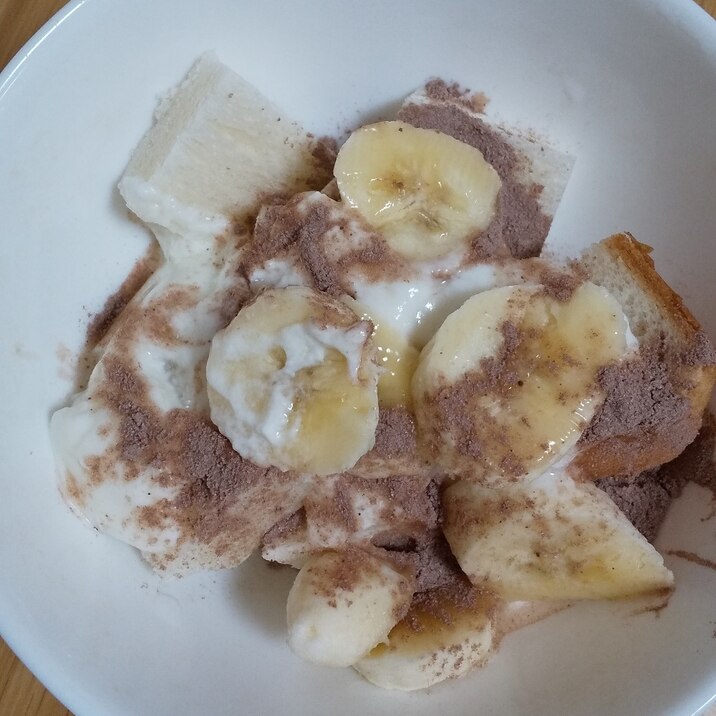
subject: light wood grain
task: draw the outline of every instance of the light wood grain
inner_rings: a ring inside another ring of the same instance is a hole
[[[696,0],[697,4],[698,4],[708,12],[712,17],[716,18],[716,0]]]
[[[71,712],[61,705],[32,675],[17,658],[2,640],[0,640],[0,716],[72,716]],[[0,70],[4,67],[30,37],[54,14],[66,4],[66,0],[0,0]],[[694,0],[715,18],[716,16],[716,0]]]
[[[52,696],[12,652],[4,642],[0,641],[0,716],[72,716],[71,712]]]
[[[66,4],[67,0],[0,0],[0,69],[4,67],[31,36],[53,15]]]
[[[52,696],[12,652],[2,640],[0,640],[0,716],[72,716],[71,712]],[[2,69],[33,34],[65,4],[67,0],[0,0],[0,69]]]

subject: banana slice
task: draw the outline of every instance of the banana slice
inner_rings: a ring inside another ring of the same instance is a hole
[[[658,553],[633,526],[605,493],[589,483],[578,484],[563,473],[547,473],[528,485],[510,484],[494,489],[463,481],[451,485],[443,494],[444,533],[461,567],[476,586],[489,589],[507,600],[538,600],[607,599],[629,597],[670,588],[673,583],[673,576]]]
[[[212,420],[242,456],[262,466],[274,465],[280,469],[322,475],[340,472],[353,466],[359,458],[373,447],[378,418],[377,375],[370,338],[373,327],[341,303],[304,286],[265,291],[242,310],[229,326],[213,339],[207,366],[208,393]]]
[[[424,442],[446,469],[467,473],[487,483],[521,479],[541,473],[574,445],[601,398],[595,380],[598,369],[625,354],[627,322],[618,303],[605,289],[585,282],[565,302],[549,296],[540,285],[511,286],[489,290],[469,299],[449,317],[421,353],[412,386],[418,428]]]
[[[421,261],[441,258],[457,249],[462,249],[466,241],[487,228],[495,213],[497,197],[502,182],[496,172],[485,160],[480,151],[447,135],[430,130],[418,129],[402,122],[390,121],[366,126],[353,133],[340,150],[335,164],[334,171],[341,197],[347,204],[354,208],[374,227],[381,231],[392,248],[405,258]]]
[[[326,552],[310,558],[300,571],[288,596],[287,609],[289,644],[296,654],[309,661],[319,664],[338,667],[352,665],[387,637],[390,630],[407,610],[414,588],[414,579],[397,571],[386,562],[359,550],[348,550],[344,552]]]
[[[466,604],[447,589],[438,588],[425,593],[412,605],[408,615],[391,630],[386,643],[378,645],[364,658],[352,666],[369,681],[379,687],[406,691],[422,689],[449,678],[457,678],[485,662],[490,655],[493,638],[493,629],[490,616],[495,602],[490,597],[474,595]]]

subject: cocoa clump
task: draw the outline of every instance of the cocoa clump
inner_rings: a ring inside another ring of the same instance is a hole
[[[380,410],[373,451],[380,456],[391,458],[413,454],[417,451],[417,444],[415,422],[412,414],[403,405],[394,407],[384,408]]]
[[[255,225],[253,241],[250,245],[242,267],[244,274],[248,276],[252,268],[287,253],[292,249],[296,251],[299,263],[311,279],[314,287],[332,296],[339,296],[347,292],[337,269],[326,257],[322,249],[321,237],[337,224],[331,215],[331,206],[325,201],[304,202],[305,194],[298,194],[283,205],[265,206],[260,212]]]
[[[425,533],[420,540],[407,549],[399,543],[374,541],[375,546],[385,549],[388,553],[388,558],[396,565],[412,569],[416,579],[416,592],[420,592],[461,583],[465,578],[445,538],[439,530],[435,529]]]
[[[658,427],[673,425],[678,432],[689,411],[689,402],[684,396],[675,374],[682,362],[680,358],[670,353],[663,341],[657,341],[643,348],[636,357],[605,366],[597,373],[597,383],[606,396],[604,401],[580,439],[579,444],[586,445],[617,435],[623,435],[636,433],[643,434]]]
[[[707,414],[704,419],[704,423],[695,440],[675,459],[658,468],[648,470],[633,478],[614,477],[599,479],[594,483],[606,492],[635,527],[651,542],[655,540],[672,501],[679,496],[685,484],[690,481],[709,489],[716,498],[716,466],[714,462],[714,448],[716,444],[716,423],[712,414]]]
[[[549,266],[546,266],[539,271],[539,282],[543,287],[544,294],[561,302],[566,302],[570,300],[576,290],[584,282],[584,278],[579,273],[575,273]]]
[[[302,269],[309,284],[320,291],[336,297],[344,294],[353,295],[348,273],[354,270],[374,281],[389,277],[394,279],[403,272],[403,262],[389,247],[384,238],[368,226],[356,211],[322,194],[298,194],[284,204],[264,207],[259,214],[254,231],[254,237],[242,265],[242,274],[248,278],[253,270],[269,260],[284,257],[295,263]]]

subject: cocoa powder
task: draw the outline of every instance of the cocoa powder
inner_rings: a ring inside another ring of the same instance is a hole
[[[682,424],[689,411],[689,404],[683,393],[683,386],[678,384],[677,372],[684,361],[668,349],[664,341],[657,341],[643,347],[636,357],[605,366],[597,373],[597,382],[606,398],[580,439],[579,445],[588,445],[616,435],[644,434],[655,428],[670,425],[679,433],[682,429]],[[680,435],[675,435],[674,439],[680,439]]]
[[[379,417],[373,450],[376,454],[389,459],[396,457],[413,454],[417,451],[417,443],[414,416],[403,406],[393,406],[395,407],[382,408],[379,413]]]
[[[161,260],[161,253],[157,244],[153,242],[144,256],[137,261],[127,276],[116,291],[106,300],[103,307],[99,312],[92,315],[86,331],[85,350],[92,350],[102,339],[129,302],[160,264]]]
[[[414,573],[416,580],[416,590],[417,594],[436,588],[449,586],[462,583],[465,577],[440,530],[434,529],[425,533],[420,542],[407,548],[399,543],[375,540],[374,545],[386,551],[385,557],[402,568],[410,568]]]
[[[486,469],[491,468],[489,444],[502,446],[503,460],[500,466],[506,477],[513,477],[523,472],[523,466],[515,457],[508,443],[504,427],[486,411],[481,411],[479,433],[475,421],[475,399],[487,395],[504,395],[518,380],[513,363],[519,346],[525,336],[511,321],[505,321],[501,326],[503,340],[497,356],[481,360],[479,370],[470,371],[456,382],[440,386],[432,393],[422,398],[430,413],[430,425],[424,425],[423,439],[429,452],[438,455],[446,434],[451,436],[457,453],[475,461],[476,466],[482,465]]]
[[[685,484],[690,481],[709,489],[716,499],[716,466],[714,462],[714,448],[716,444],[716,424],[712,415],[709,413],[705,416],[703,425],[696,438],[678,457],[661,467],[646,471],[633,478],[614,477],[597,480],[595,484],[606,492],[630,521],[649,541],[653,542],[665,518],[671,502],[679,496]]]
[[[353,295],[348,272],[359,273],[369,280],[394,279],[406,272],[403,261],[389,247],[383,236],[370,228],[356,211],[322,194],[299,194],[283,204],[264,207],[258,216],[254,232],[254,239],[242,263],[242,273],[248,278],[252,271],[271,259],[286,258],[301,267],[309,285],[332,296]]]

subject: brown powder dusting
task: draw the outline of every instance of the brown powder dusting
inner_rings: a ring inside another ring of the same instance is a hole
[[[281,206],[265,206],[259,214],[254,232],[254,239],[242,264],[242,272],[246,276],[270,259],[284,257],[298,264],[304,271],[312,286],[332,296],[351,294],[351,287],[347,278],[350,271],[358,271],[369,280],[394,279],[404,272],[403,261],[391,250],[383,237],[368,226],[362,217],[354,210],[322,194],[298,194]]]
[[[322,249],[321,237],[337,225],[331,214],[332,200],[304,202],[305,195],[299,194],[283,205],[265,206],[259,214],[254,231],[254,239],[243,262],[242,271],[248,276],[253,268],[264,263],[269,259],[285,255],[292,250],[296,251],[301,266],[306,270],[312,281],[314,287],[332,296],[340,296],[348,291],[335,267],[326,257]]]
[[[228,440],[220,434],[212,423],[185,410],[175,410],[168,413],[167,420],[173,427],[173,443],[167,453],[173,473],[190,479],[186,481],[178,501],[179,506],[197,506],[209,503],[225,504],[238,492],[266,480],[273,473],[279,473],[278,469],[260,467],[244,459],[233,450]]]
[[[716,570],[716,562],[709,560],[689,551],[677,550],[668,550],[666,553],[686,560],[701,566],[714,570]]]
[[[85,502],[85,495],[74,476],[71,472],[66,471],[64,477],[64,490],[67,496],[73,504],[83,508]]]
[[[464,260],[468,265],[476,263],[505,260],[512,257],[512,252],[505,239],[505,224],[510,219],[506,215],[506,209],[509,208],[504,187],[501,187],[498,193],[496,202],[495,213],[487,228],[481,232],[477,232],[469,241],[469,250]]]
[[[386,542],[381,545],[380,540],[375,540],[373,544],[387,551],[386,557],[395,564],[412,570],[416,579],[416,593],[440,587],[448,587],[455,584],[460,584],[466,579],[455,558],[446,540],[438,528],[426,532],[422,535],[419,543],[408,545],[406,549],[398,542]]]
[[[189,538],[211,544],[217,556],[231,549],[249,551],[257,546],[262,534],[272,525],[301,506],[291,504],[298,494],[302,501],[303,484],[296,475],[273,468],[263,468],[243,459],[207,418],[187,410],[177,409],[162,414],[152,402],[148,387],[132,365],[114,356],[103,358],[104,380],[97,396],[119,420],[117,443],[112,453],[95,459],[98,478],[103,480],[107,462],[123,464],[125,479],[132,480],[148,468],[154,471],[153,479],[159,486],[177,488],[176,499],[165,499],[137,510],[138,525],[151,528],[174,523],[181,531],[180,543]]]
[[[403,405],[380,409],[373,451],[380,456],[391,458],[414,454],[417,449],[417,443],[414,416]]]
[[[578,273],[569,272],[564,269],[550,266],[544,266],[539,272],[539,282],[543,287],[544,294],[561,302],[568,302],[578,287],[584,283],[584,277]]]
[[[716,500],[716,419],[712,413],[706,412],[702,426],[696,438],[686,449],[682,454],[661,469],[668,471],[674,480],[679,475],[683,475],[689,480],[709,490]]]
[[[220,433],[210,421],[187,410],[174,410],[165,415],[165,431],[159,463],[179,489],[176,499],[172,502],[173,514],[185,537],[193,537],[212,546],[218,555],[228,550],[241,548],[245,552],[254,549],[267,529],[298,508],[294,494],[300,482],[295,474],[258,466],[244,459],[232,449],[230,442]]]
[[[157,244],[153,242],[143,257],[139,259],[117,290],[106,300],[102,309],[92,316],[87,328],[85,345],[87,351],[93,349],[105,335],[113,323],[129,302],[160,264],[161,260],[161,253]]]
[[[485,108],[489,102],[489,98],[482,92],[477,92],[473,93],[467,88],[463,88],[457,82],[448,83],[444,80],[439,78],[432,78],[425,84],[425,93],[428,98],[436,102],[453,102],[465,107],[465,108],[478,113],[483,113]]]
[[[311,152],[319,170],[329,176],[333,175],[332,174],[338,150],[337,140],[332,137],[324,136],[315,139],[313,148]]]
[[[125,340],[141,332],[156,344],[166,346],[186,345],[189,341],[179,334],[173,323],[172,318],[178,314],[192,309],[197,304],[198,286],[184,285],[176,285],[168,288],[162,293],[140,309],[138,320],[132,320],[136,317],[130,315],[129,320],[124,320],[123,336]]]
[[[305,579],[309,580],[315,593],[327,599],[330,606],[337,607],[337,599],[340,595],[343,599],[367,578],[381,577],[381,581],[385,580],[379,568],[380,563],[362,550],[351,547],[347,547],[339,552],[335,553],[332,559],[325,559],[318,563],[314,563],[306,567],[302,573]]]
[[[551,224],[551,218],[542,212],[538,200],[543,188],[536,184],[525,186],[518,181],[519,158],[515,150],[495,131],[479,118],[472,115],[456,103],[441,99],[440,102],[423,105],[409,104],[402,108],[397,118],[419,128],[437,130],[478,149],[497,172],[503,182],[500,194],[501,235],[515,259],[539,256]],[[496,240],[497,227],[492,227],[489,243],[494,244]]]
[[[596,485],[607,493],[617,506],[646,539],[652,542],[656,539],[659,529],[665,518],[671,502],[681,491],[684,481],[673,481],[661,475],[660,470],[652,470],[641,474],[634,478],[605,478],[595,481]]]
[[[468,108],[472,107],[469,97],[470,90],[466,88],[462,88],[457,82],[448,83],[444,80],[440,78],[432,78],[425,83],[425,93],[428,98],[436,102],[449,102],[453,101],[459,103]]]
[[[411,630],[418,633],[428,630],[439,630],[441,626],[451,626],[459,614],[469,611],[476,611],[483,600],[483,595],[463,576],[448,584],[417,592],[414,596],[403,623]],[[461,647],[452,647],[458,649]]]
[[[363,246],[357,249],[349,251],[337,260],[338,271],[342,274],[351,270],[358,270],[363,277],[370,281],[376,282],[388,278],[395,280],[405,273],[402,261],[390,247],[381,235],[364,226],[364,230],[368,237],[363,240]]]
[[[369,541],[374,536],[379,547],[385,544],[412,549],[425,533],[436,526],[439,518],[435,487],[430,485],[426,478],[416,478],[412,476],[400,476],[366,479],[348,474],[316,480],[314,488],[305,503],[307,521],[313,534],[324,535],[329,542],[334,543],[336,533],[345,535],[344,540],[369,547]],[[366,505],[370,506],[370,521],[368,525],[361,523],[362,511]]]
[[[424,439],[430,452],[437,454],[446,434],[451,434],[457,453],[473,460],[486,469],[491,469],[490,455],[485,452],[486,443],[501,447],[503,458],[500,467],[506,477],[513,477],[523,472],[523,467],[514,455],[503,426],[485,411],[481,411],[479,433],[475,419],[475,402],[477,398],[490,394],[499,396],[504,395],[518,381],[513,364],[524,336],[512,322],[506,320],[501,327],[503,341],[498,355],[481,361],[479,370],[468,372],[457,382],[439,387],[435,392],[424,397],[424,404],[430,407],[430,425],[424,426]]]
[[[265,544],[270,544],[276,542],[281,542],[287,537],[301,532],[306,526],[306,518],[305,509],[301,508],[274,525],[264,534],[262,541]]]
[[[688,366],[711,366],[716,365],[716,350],[708,336],[703,330],[698,330],[693,339],[692,343],[683,355],[684,364]]]
[[[158,447],[158,442],[164,430],[159,415],[153,410],[148,387],[131,366],[116,357],[108,356],[103,361],[105,379],[97,395],[119,418],[119,432],[118,457],[128,465],[127,475],[131,478],[138,476],[140,463],[150,464],[154,461]]]
[[[236,282],[217,297],[218,313],[221,328],[225,327],[235,318],[239,311],[249,299],[249,292],[248,285],[243,277],[236,276]]]
[[[345,476],[336,477],[316,478],[315,488],[304,504],[307,520],[317,532],[332,531],[336,529],[343,530],[350,533],[357,529],[357,517],[353,509],[352,499],[356,489],[355,483]]]
[[[637,357],[606,366],[597,373],[597,383],[607,396],[577,444],[582,446],[598,442],[617,435],[639,434],[644,435],[655,429],[673,425],[674,431],[670,438],[676,443],[689,444],[694,434],[684,441],[683,431],[691,426],[683,426],[689,411],[689,402],[681,393],[681,386],[675,384],[675,375],[681,360],[668,352],[663,340],[641,348]]]
[[[714,462],[714,448],[716,444],[716,426],[713,415],[706,414],[702,428],[695,440],[675,459],[661,467],[646,471],[633,478],[617,477],[605,478],[595,481],[596,485],[605,491],[637,529],[651,542],[655,540],[672,501],[679,496],[686,482],[690,481],[703,486],[710,490],[716,496],[716,466]]]
[[[431,481],[426,484],[424,480],[409,476],[396,476],[377,480],[369,480],[358,478],[349,478],[360,492],[369,494],[371,490],[377,490],[386,503],[378,515],[386,525],[394,525],[399,529],[408,530],[418,539],[422,540],[424,535],[437,526],[440,517],[439,508],[438,487],[436,481]],[[371,482],[377,483],[371,486]]]

